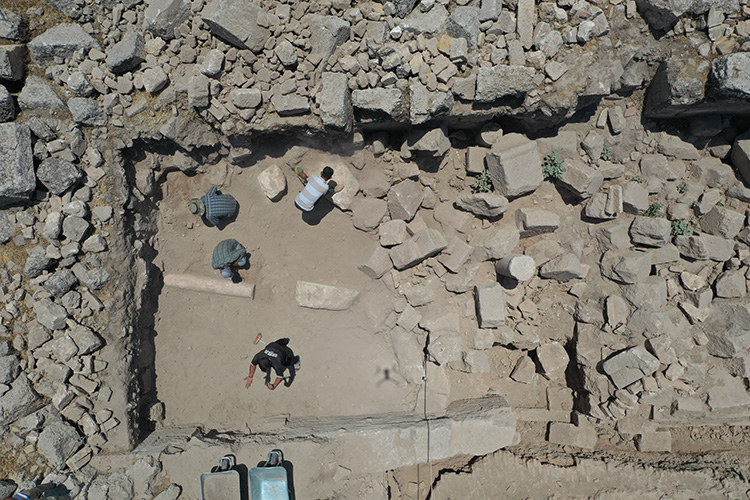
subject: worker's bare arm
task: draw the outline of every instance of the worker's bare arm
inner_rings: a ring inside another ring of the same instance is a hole
[[[275,390],[275,388],[279,385],[282,380],[282,378],[281,377],[277,377],[273,384],[270,384],[270,383],[266,386],[271,390]]]
[[[251,386],[254,374],[256,370],[256,365],[252,364],[251,363],[249,370],[249,376],[244,379],[246,383],[246,388],[248,388]]]

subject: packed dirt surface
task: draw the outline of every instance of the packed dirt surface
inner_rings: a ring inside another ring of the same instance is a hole
[[[223,239],[236,238],[250,251],[250,268],[239,272],[243,282],[256,284],[255,300],[164,288],[159,297],[159,310],[156,322],[156,371],[158,398],[166,404],[166,425],[200,424],[211,429],[263,432],[284,424],[285,417],[373,414],[411,410],[415,404],[415,390],[391,380],[395,362],[388,340],[375,336],[366,311],[370,295],[385,295],[388,291],[356,268],[375,238],[352,227],[350,218],[323,198],[313,212],[320,222],[312,225],[305,222],[292,200],[303,187],[282,159],[269,158],[249,168],[231,167],[219,190],[234,195],[240,206],[237,218],[222,230],[208,226],[187,210],[188,200],[205,194],[212,185],[212,174],[190,177],[177,172],[169,175],[163,187],[165,200],[160,205],[157,264],[165,272],[221,279],[210,265],[214,246]],[[263,346],[251,344],[259,331],[266,342],[289,336],[291,349],[301,357],[302,368],[289,388],[282,385],[272,392],[263,387],[263,373],[258,372],[250,389],[244,387],[251,359]],[[335,312],[302,309],[295,303],[295,287],[298,280],[342,286],[362,291],[352,310]],[[258,187],[257,174],[273,163],[281,165],[287,175],[289,192],[278,202],[269,201]],[[339,157],[310,150],[301,164],[307,172],[317,172],[328,163],[335,165]]]

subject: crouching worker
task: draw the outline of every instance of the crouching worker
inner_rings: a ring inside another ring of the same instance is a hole
[[[299,356],[295,356],[292,350],[287,346],[289,342],[289,338],[283,338],[267,344],[263,351],[260,352],[253,357],[249,370],[249,376],[244,379],[246,383],[246,389],[251,386],[256,369],[258,368],[265,373],[265,384],[270,390],[274,390],[280,383],[283,379],[286,387],[290,386],[299,367]],[[272,367],[277,376],[273,383],[270,382]],[[284,372],[289,369],[290,375],[288,379],[284,378]]]
[[[220,270],[222,277],[227,278],[233,278],[238,268],[246,266],[248,262],[247,256],[247,252],[244,246],[234,239],[228,239],[220,242],[214,249],[212,259],[212,265],[213,269]]]
[[[303,172],[299,173],[300,177],[306,182],[305,188],[299,193],[295,199],[295,205],[301,210],[307,212],[312,211],[318,200],[329,191],[329,187],[328,181],[332,178],[334,171],[330,166],[326,166],[319,176],[314,175],[309,177]]]

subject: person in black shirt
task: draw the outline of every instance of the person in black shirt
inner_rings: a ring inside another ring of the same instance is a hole
[[[253,357],[249,370],[249,376],[244,379],[246,383],[246,389],[251,386],[256,369],[257,368],[266,373],[265,380],[265,384],[270,390],[274,390],[283,379],[287,387],[292,384],[299,362],[299,356],[295,356],[292,350],[287,346],[289,342],[289,338],[283,338],[267,344],[263,351],[260,352]],[[276,373],[277,377],[274,383],[270,383],[271,371],[272,367]],[[284,378],[284,372],[289,369],[290,375],[288,379]]]

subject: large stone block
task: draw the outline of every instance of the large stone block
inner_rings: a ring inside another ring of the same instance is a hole
[[[448,407],[446,411],[448,417],[452,420],[450,442],[450,451],[451,455],[463,454],[480,455],[491,453],[499,449],[516,444],[520,441],[520,435],[516,428],[516,420],[510,406],[502,396],[489,396],[484,398],[454,401]]]
[[[182,0],[149,0],[144,16],[143,24],[143,28],[149,31],[153,34],[166,40],[170,40],[176,37],[175,29],[190,17],[190,10]]]
[[[334,53],[338,47],[348,40],[350,36],[351,30],[349,22],[337,16],[325,16],[314,14],[310,14],[303,17],[301,22],[306,23],[310,33],[311,56],[314,58],[320,58],[323,62],[320,67],[325,67],[327,62]]]
[[[602,370],[610,377],[617,388],[624,388],[637,381],[654,373],[659,367],[659,360],[651,354],[642,346],[635,346],[622,351],[607,359],[602,364]]]
[[[354,199],[351,207],[352,213],[352,222],[355,228],[365,231],[370,231],[376,229],[388,212],[388,207],[386,201],[375,198],[358,197]]]
[[[469,212],[477,216],[482,217],[494,218],[506,212],[509,207],[509,202],[507,198],[501,195],[492,193],[477,193],[473,194],[461,196],[455,200],[456,207]]]
[[[709,95],[718,100],[730,100],[745,104],[750,98],[750,55],[746,52],[737,52],[716,58],[712,62],[711,71],[709,78]]]
[[[649,217],[637,216],[633,221],[630,227],[629,232],[633,243],[646,246],[661,247],[669,243],[671,236],[671,224],[669,220],[661,217]]]
[[[701,222],[701,228],[707,233],[715,236],[719,236],[730,240],[739,234],[745,224],[745,215],[735,211],[722,207],[714,206],[704,217]]]
[[[11,385],[10,390],[0,397],[0,425],[5,426],[30,413],[34,410],[40,399],[31,387],[26,376],[19,376]]]
[[[128,33],[117,43],[108,49],[105,63],[112,73],[117,74],[124,74],[137,68],[139,64],[145,60],[145,43],[143,37],[140,33]]]
[[[428,121],[433,118],[447,115],[451,112],[454,105],[454,98],[451,92],[436,91],[432,92],[425,86],[417,81],[413,81],[410,85],[409,114],[411,125],[419,125]]]
[[[492,178],[493,186],[498,193],[509,198],[514,198],[532,192],[540,186],[543,180],[541,161],[535,141],[530,140],[519,134],[508,134],[499,138],[485,158],[485,162]]]
[[[595,448],[598,438],[596,430],[593,426],[589,425],[576,426],[576,424],[560,422],[551,422],[549,426],[547,438],[549,442],[565,446],[571,446],[591,450]]]
[[[649,253],[632,251],[627,250],[623,251],[609,250],[603,256],[601,262],[601,271],[602,275],[618,283],[631,284],[637,283],[650,275],[652,264],[652,259]]]
[[[278,201],[287,191],[287,185],[286,178],[278,165],[271,165],[260,173],[258,176],[258,182],[265,195],[272,201]]]
[[[482,67],[477,70],[475,101],[479,103],[491,103],[505,97],[514,97],[527,92],[534,88],[533,78],[535,74],[534,69],[523,66],[499,65],[491,67]]]
[[[22,39],[24,32],[24,27],[22,18],[14,12],[12,10],[0,7],[0,38],[5,38],[9,40],[19,41]]]
[[[544,376],[550,380],[554,380],[563,377],[568,365],[570,361],[569,356],[563,345],[558,342],[551,342],[540,346],[536,348],[537,359],[539,360]]]
[[[594,195],[600,188],[604,180],[602,173],[595,169],[584,164],[582,161],[574,159],[565,159],[564,164],[565,170],[557,181],[560,185],[581,199],[587,199]]]
[[[96,127],[105,126],[107,123],[107,115],[104,109],[98,103],[96,99],[79,97],[71,97],[68,101],[68,107],[75,122],[81,125]]]
[[[393,268],[392,262],[388,252],[378,244],[375,244],[362,263],[357,267],[363,272],[373,279],[378,279]]]
[[[37,440],[37,448],[40,454],[45,457],[49,464],[55,468],[62,467],[67,459],[82,445],[82,439],[74,427],[64,422],[56,422],[46,425]]]
[[[269,30],[265,27],[268,15],[265,10],[250,0],[215,0],[203,9],[202,20],[207,24],[214,35],[228,43],[242,49],[248,49],[256,53],[262,50],[270,35]]]
[[[534,236],[545,233],[555,232],[560,226],[560,216],[555,213],[540,209],[522,208],[517,211],[516,221],[520,232],[520,236],[524,238]]]
[[[36,178],[34,171],[30,129],[25,125],[13,123],[0,124],[0,206],[5,206],[27,200],[36,187]]]
[[[408,179],[391,187],[388,193],[387,199],[389,212],[392,219],[400,219],[408,222],[413,218],[420,206],[424,196],[424,190],[420,183]]]
[[[101,50],[99,43],[78,24],[59,24],[33,39],[28,45],[32,61],[41,67],[45,67],[53,61],[56,56],[65,59],[69,59],[77,50],[86,50],[95,48]]]
[[[60,195],[82,178],[83,174],[74,164],[62,158],[57,158],[51,157],[44,160],[40,165],[37,172],[38,179],[53,195]]]
[[[24,78],[24,73],[26,49],[24,45],[10,45],[4,46],[0,45],[0,81],[8,81],[15,82],[20,81]]]
[[[66,110],[67,108],[65,104],[49,85],[41,77],[31,76],[28,77],[22,90],[18,97],[18,101],[19,107],[23,110]]]
[[[445,155],[451,146],[447,131],[444,127],[439,127],[427,130],[421,129],[414,129],[410,131],[407,142],[407,146],[410,151],[429,155],[437,158]]]
[[[580,260],[577,255],[570,253],[565,253],[548,261],[541,266],[539,270],[539,275],[544,278],[553,279],[564,282],[583,277]]]
[[[518,244],[520,240],[520,234],[516,228],[511,225],[499,225],[492,228],[481,232],[472,242],[475,248],[474,253],[474,258],[481,262],[489,260],[495,260],[503,258],[512,252]]]
[[[357,179],[352,173],[350,168],[344,164],[340,163],[333,166],[335,172],[331,186],[335,181],[335,188],[330,190],[325,196],[330,199],[333,204],[342,210],[350,210],[354,201],[355,197],[360,190],[360,185]]]
[[[297,281],[295,295],[298,306],[314,309],[336,310],[345,310],[350,307],[359,294],[357,290],[302,281]]]
[[[724,262],[730,259],[734,254],[734,241],[717,236],[713,236],[705,234],[687,236],[675,236],[674,243],[683,257],[698,260],[713,260],[719,262]]]
[[[710,68],[710,63],[704,59],[687,53],[677,53],[663,62],[659,67],[648,88],[644,109],[648,116],[666,118],[675,116],[702,102],[705,96],[705,86]]]
[[[352,104],[360,119],[381,120],[379,119],[399,121],[406,119],[406,112],[404,104],[402,91],[396,88],[377,88],[375,89],[354,90],[351,94]]]
[[[506,301],[504,292],[501,285],[496,283],[475,286],[474,291],[477,316],[480,328],[496,328],[505,324],[505,307]]]
[[[318,99],[318,103],[320,110],[320,116],[323,122],[324,126],[334,129],[347,131],[351,129],[353,117],[353,113],[348,86],[348,80],[346,75],[341,73],[323,72],[321,79],[321,89]]]

